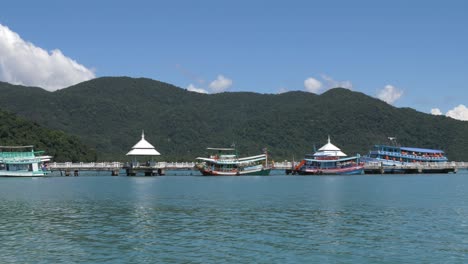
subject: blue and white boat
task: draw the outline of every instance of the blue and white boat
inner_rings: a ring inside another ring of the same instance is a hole
[[[400,166],[409,164],[414,163],[434,163],[449,162],[443,150],[412,147],[406,147],[397,145],[395,137],[389,137],[392,144],[390,145],[374,145],[373,149],[369,152],[370,153],[361,159],[367,163],[373,162],[377,162],[383,166]]]

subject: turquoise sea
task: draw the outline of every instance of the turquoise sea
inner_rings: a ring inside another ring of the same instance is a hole
[[[209,177],[193,176],[130,177],[93,176],[30,178],[0,178],[0,263],[468,263],[468,172],[457,174],[413,175],[311,176],[282,176]]]

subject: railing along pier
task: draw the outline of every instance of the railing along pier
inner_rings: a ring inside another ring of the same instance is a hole
[[[196,162],[149,162],[143,163],[135,162],[131,163],[113,162],[88,162],[90,163],[80,162],[75,163],[69,162],[62,163],[54,162],[49,164],[49,171],[58,171],[62,174],[63,172],[67,176],[74,175],[78,175],[80,171],[109,171],[115,176],[119,175],[121,170],[125,170],[127,175],[135,175],[138,173],[143,173],[146,175],[164,175],[165,171],[170,170],[194,170]],[[384,166],[380,163],[366,163],[365,168],[365,172],[371,174],[396,173],[433,173],[456,172],[461,169],[468,169],[468,162],[464,162],[420,163],[410,163],[398,166]],[[300,162],[283,161],[281,162],[272,162],[269,166],[274,170],[287,170],[291,171]]]

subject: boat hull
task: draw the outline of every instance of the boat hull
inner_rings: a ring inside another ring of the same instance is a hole
[[[229,171],[216,171],[201,169],[200,172],[205,176],[246,176],[255,175],[268,176],[270,173],[271,169],[265,169],[249,171],[242,171],[238,172],[234,171],[227,172]]]
[[[6,171],[0,171],[0,177],[42,177],[47,176],[47,173],[43,172],[32,172],[28,171],[24,172]]]
[[[302,175],[357,175],[364,174],[364,166],[356,166],[354,167],[344,168],[340,168],[320,169],[302,169],[297,171],[297,174]]]

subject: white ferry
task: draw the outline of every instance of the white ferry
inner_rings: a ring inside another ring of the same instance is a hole
[[[234,148],[207,148],[208,150],[217,152],[217,153],[207,158],[199,157],[197,159],[198,163],[196,166],[203,175],[208,176],[228,176],[251,175],[269,175],[271,169],[267,167],[267,154],[262,154],[254,156],[239,158]]]
[[[52,157],[43,155],[44,151],[34,151],[33,146],[0,146],[0,177],[32,177],[45,176],[49,172],[47,168],[47,164]]]

